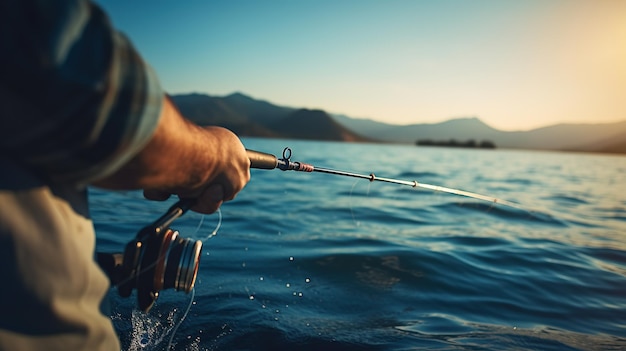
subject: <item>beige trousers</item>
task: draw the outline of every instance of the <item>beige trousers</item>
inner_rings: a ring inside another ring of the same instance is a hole
[[[120,350],[120,346],[110,318],[100,313],[100,304],[109,288],[109,280],[94,261],[95,235],[92,222],[88,217],[86,192],[69,186],[48,187],[34,177],[7,162],[0,162],[1,167],[0,176],[0,350],[64,350]]]

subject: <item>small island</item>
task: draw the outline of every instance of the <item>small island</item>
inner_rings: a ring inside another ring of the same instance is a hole
[[[495,149],[496,145],[492,141],[484,140],[480,142],[476,142],[475,140],[471,139],[467,141],[463,142],[458,141],[454,139],[446,140],[437,140],[425,139],[421,139],[416,141],[416,145],[421,146],[430,146],[449,147],[472,148],[491,149]]]

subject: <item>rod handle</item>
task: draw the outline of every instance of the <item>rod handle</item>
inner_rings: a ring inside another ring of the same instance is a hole
[[[277,157],[273,155],[252,150],[246,149],[248,156],[250,160],[250,167],[260,169],[274,169],[278,167],[278,162]]]

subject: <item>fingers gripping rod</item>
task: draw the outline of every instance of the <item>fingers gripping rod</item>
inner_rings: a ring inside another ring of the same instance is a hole
[[[266,169],[280,169],[284,171],[289,170],[308,172],[318,172],[364,179],[371,181],[369,182],[377,181],[405,185],[416,188],[418,187],[435,191],[453,194],[478,199],[489,202],[496,203],[519,209],[523,209],[521,206],[515,203],[494,197],[461,190],[436,185],[421,183],[414,181],[408,181],[389,178],[378,177],[373,173],[368,175],[330,169],[317,167],[304,163],[291,161],[291,149],[286,147],[283,151],[283,155],[282,159],[278,159],[273,155],[251,150],[247,150],[248,155],[251,163],[251,168]]]

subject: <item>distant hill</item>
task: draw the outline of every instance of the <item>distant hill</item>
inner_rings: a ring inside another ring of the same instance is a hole
[[[223,97],[213,97],[202,94],[173,95],[172,99],[184,116],[200,125],[219,125],[230,129],[237,134],[241,136],[274,137],[332,141],[372,141],[372,139],[358,135],[338,123],[324,111],[316,110],[297,109],[277,106],[262,100],[257,100],[240,93],[236,93]]]
[[[441,123],[429,124],[395,125],[360,119],[351,119],[345,116],[334,116],[345,126],[364,136],[375,136],[384,141],[394,141],[406,143],[413,143],[417,140],[424,139],[441,140],[454,139],[462,141],[470,139],[493,141],[498,147],[509,148],[540,149],[571,151],[583,151],[606,152],[610,150],[619,150],[619,143],[626,134],[626,121],[614,123],[600,124],[560,124],[527,131],[500,131],[489,126],[477,118],[464,118],[452,119]]]
[[[596,149],[590,150],[594,152],[611,153],[622,153],[626,154],[626,139],[626,135],[623,135],[621,140],[619,141],[604,147]]]
[[[626,121],[616,123],[594,124],[562,124],[549,126],[528,131],[501,131],[491,127],[475,117],[453,119],[440,123],[401,125],[388,124],[366,119],[353,118],[343,115],[331,115],[321,110],[311,110],[279,106],[266,101],[255,99],[241,93],[236,93],[223,97],[215,97],[203,94],[193,94],[175,95],[171,97],[184,116],[201,125],[220,125],[228,128],[241,136],[274,137],[319,140],[348,141],[377,141],[414,144],[418,140],[451,140],[464,141],[471,140],[492,142],[499,148],[543,149],[550,150],[626,153]]]
[[[585,145],[570,149],[570,151],[586,151],[608,153],[626,153],[626,133],[619,133],[615,137],[600,141],[590,145]]]
[[[286,117],[273,123],[273,130],[278,132],[282,135],[291,138],[315,140],[324,140],[328,141],[339,140],[355,142],[369,141],[373,140],[358,135],[341,125],[325,112],[321,110],[300,109],[290,114]]]

